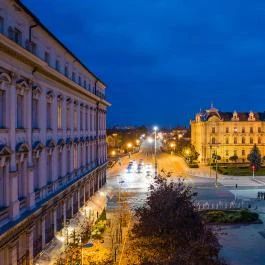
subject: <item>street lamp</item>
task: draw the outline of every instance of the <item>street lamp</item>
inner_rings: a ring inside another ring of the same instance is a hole
[[[157,151],[156,153],[157,145],[157,135],[158,127],[156,126],[154,126],[153,131],[154,129],[155,137],[155,177],[157,177]]]

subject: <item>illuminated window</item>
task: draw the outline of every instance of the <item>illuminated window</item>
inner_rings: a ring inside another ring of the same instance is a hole
[[[62,101],[60,100],[58,100],[57,109],[57,128],[60,129],[62,128]]]
[[[234,127],[234,131],[235,133],[239,131],[238,130],[237,127]]]
[[[242,133],[245,133],[245,127],[242,127]]]

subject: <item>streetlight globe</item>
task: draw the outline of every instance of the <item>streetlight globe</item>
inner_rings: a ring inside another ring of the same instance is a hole
[[[130,144],[129,142],[127,145],[128,148],[131,148],[132,146],[131,142]]]
[[[156,131],[158,130],[158,127],[156,126],[154,126],[153,130]]]

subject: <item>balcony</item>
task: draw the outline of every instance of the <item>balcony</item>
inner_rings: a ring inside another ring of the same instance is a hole
[[[3,207],[1,208],[0,209],[0,224],[3,220],[8,219],[9,215],[9,208],[7,207]]]

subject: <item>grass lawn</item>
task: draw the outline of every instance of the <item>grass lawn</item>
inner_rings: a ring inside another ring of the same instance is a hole
[[[259,220],[259,215],[256,213],[251,212],[246,209],[242,209],[244,210],[206,210],[201,212],[201,215],[204,220],[208,223],[213,224],[244,224],[257,223],[261,223],[260,218]]]
[[[234,166],[228,165],[230,166],[222,166],[218,167],[218,173],[225,175],[243,176],[252,176],[253,172],[252,171],[249,167],[245,167],[239,166],[240,167]],[[255,171],[255,176],[265,176],[265,167],[263,167]],[[214,169],[215,171],[215,167],[211,167]]]

